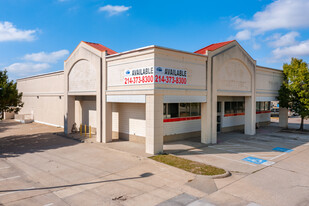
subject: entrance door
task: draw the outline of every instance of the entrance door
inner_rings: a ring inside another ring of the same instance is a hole
[[[217,102],[217,132],[221,132],[221,107],[222,103],[221,102]]]

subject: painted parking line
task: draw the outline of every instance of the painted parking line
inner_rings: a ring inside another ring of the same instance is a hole
[[[271,149],[275,151],[276,151],[289,153],[293,151],[294,150],[280,147],[276,147],[276,148]]]
[[[243,164],[249,165],[252,166],[257,166],[255,165],[250,163],[244,162],[237,160],[236,160],[229,158],[224,157],[217,155],[211,154],[211,156],[216,156],[214,157],[225,159],[231,161],[237,162]]]
[[[50,203],[43,205],[44,206],[50,206],[54,204],[55,203]]]
[[[280,154],[270,159],[271,160],[273,160],[286,154],[288,153],[283,153],[281,154]]]
[[[0,181],[3,181],[13,179],[20,178],[20,176],[15,176],[11,177],[5,178],[0,179]]]
[[[239,151],[231,150],[232,149],[227,149],[215,146],[208,146],[208,147],[216,149],[221,150],[228,152],[237,154],[242,155],[249,155],[258,157],[262,157],[261,156],[254,154],[255,155],[247,153]]]
[[[3,196],[15,193],[20,192],[22,191],[11,191],[13,192],[8,192],[0,194],[0,197]],[[22,189],[25,190],[32,189],[35,187],[31,187],[29,188]]]

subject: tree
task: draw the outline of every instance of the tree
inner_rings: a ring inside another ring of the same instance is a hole
[[[1,113],[0,119],[1,121],[4,117],[4,112],[13,112],[17,113],[23,106],[23,102],[21,101],[22,97],[22,93],[18,93],[17,86],[17,84],[12,81],[9,81],[8,77],[7,72],[5,69],[4,71],[0,71],[0,115]]]
[[[280,107],[289,108],[293,110],[301,116],[301,121],[300,130],[303,130],[304,119],[309,117],[309,74],[308,65],[302,59],[292,58],[290,64],[285,63],[283,66],[283,72],[284,76],[283,83],[280,88],[279,93],[278,99],[279,101]]]

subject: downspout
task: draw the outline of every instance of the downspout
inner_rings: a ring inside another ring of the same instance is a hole
[[[100,61],[100,96],[99,100],[100,104],[100,125],[99,123],[100,131],[99,129],[100,133],[99,135],[100,137],[100,142],[102,142],[102,133],[103,135],[102,130],[102,97],[103,99],[102,94],[102,83],[103,85],[102,78],[102,74],[103,76],[102,69],[102,65],[103,65],[102,63],[103,59],[101,54]]]

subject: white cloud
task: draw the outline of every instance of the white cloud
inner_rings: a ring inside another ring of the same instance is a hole
[[[49,53],[41,52],[37,53],[27,54],[23,57],[23,59],[31,61],[47,63],[55,63],[59,60],[63,58],[69,54],[69,51],[67,50],[61,50],[57,51]]]
[[[278,49],[273,50],[273,54],[276,59],[285,58],[296,57],[309,56],[309,40],[305,40],[307,41],[303,41],[295,45],[285,47],[281,48],[276,48]]]
[[[243,30],[241,31],[240,31],[236,34],[235,39],[240,40],[249,40],[251,37],[251,32],[248,30]]]
[[[120,6],[107,5],[103,7],[101,7],[100,6],[99,11],[106,12],[111,16],[116,15],[129,10],[132,7],[127,7],[122,5]]]
[[[309,26],[309,11],[308,13],[309,7],[309,0],[276,0],[270,4],[262,11],[255,13],[252,20],[245,20],[238,17],[234,18],[233,20],[235,24],[237,29],[253,29],[257,33],[262,33],[266,31],[269,31],[277,29],[286,29],[301,28],[305,28]]]
[[[296,42],[295,38],[300,36],[301,35],[297,32],[292,31],[284,35],[276,34],[273,37],[274,41],[270,42],[269,45],[273,47],[282,47],[289,46],[297,44],[297,40]]]
[[[9,73],[10,76],[17,77],[23,77],[36,74],[44,71],[50,68],[50,65],[46,63],[29,63],[25,62],[27,63],[15,63],[5,68]]]
[[[21,30],[17,28],[10,22],[4,21],[6,22],[0,22],[0,42],[9,41],[31,41],[35,39],[35,36],[36,30]]]

